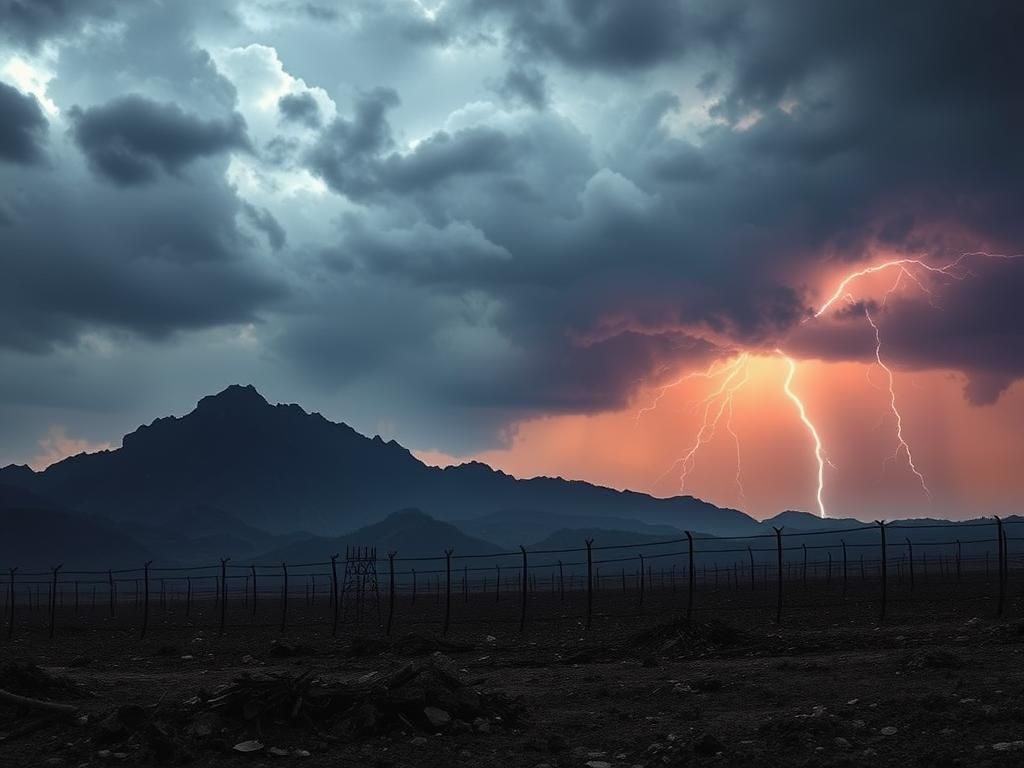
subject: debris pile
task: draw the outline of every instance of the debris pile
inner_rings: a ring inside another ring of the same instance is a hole
[[[120,707],[99,720],[92,740],[98,747],[131,749],[161,760],[188,757],[198,750],[229,752],[280,752],[283,744],[305,745],[360,741],[401,731],[485,732],[495,725],[515,725],[524,712],[522,704],[500,693],[483,693],[462,679],[453,660],[437,652],[428,658],[411,662],[389,674],[374,672],[352,681],[332,681],[307,672],[298,675],[242,676],[221,690],[196,696],[182,704],[157,707],[151,711],[135,707]]]

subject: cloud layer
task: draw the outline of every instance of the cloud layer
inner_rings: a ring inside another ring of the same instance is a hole
[[[807,359],[870,361],[875,350],[861,315],[848,311],[803,324],[844,271],[886,255],[912,255],[943,263],[966,251],[1018,252],[1023,249],[1019,79],[1024,53],[1016,38],[1024,10],[1012,4],[933,2],[835,4],[796,0],[775,3],[579,0],[452,0],[431,11],[404,1],[351,3],[338,10],[299,2],[27,3],[0,2],[0,252],[8,254],[0,302],[0,364],[40,371],[60,357],[88,382],[152,349],[173,350],[196,375],[166,394],[185,403],[244,369],[268,389],[331,408],[369,432],[397,428],[410,439],[458,454],[502,443],[517,420],[551,414],[597,413],[627,405],[642,382],[659,382],[739,349],[786,350]],[[1023,262],[982,259],[969,279],[929,281],[933,300],[912,285],[881,307],[879,295],[864,296],[885,328],[887,358],[898,368],[955,371],[972,403],[993,403],[1021,375]],[[22,391],[11,384],[0,405],[20,433],[0,446],[0,456],[26,452],[52,425],[30,424]],[[54,391],[48,407],[64,409],[72,396]]]

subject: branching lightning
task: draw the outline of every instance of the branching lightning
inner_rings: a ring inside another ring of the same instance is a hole
[[[897,459],[901,450],[906,453],[908,465],[911,470],[918,479],[927,497],[931,500],[931,492],[922,473],[916,467],[911,449],[903,435],[903,427],[902,416],[897,407],[893,372],[883,361],[881,355],[881,336],[879,328],[872,317],[866,305],[863,312],[874,333],[876,342],[875,349],[875,356],[877,364],[884,370],[888,378],[888,391],[890,399],[890,409],[896,419],[896,434],[898,443],[896,451],[892,458]]]
[[[827,517],[823,496],[824,492],[824,473],[825,459],[821,440],[816,428],[807,415],[805,407],[802,401],[791,388],[792,383],[796,370],[796,365],[793,359],[784,354],[781,350],[776,350],[781,357],[786,361],[788,368],[783,387],[785,393],[797,407],[800,419],[812,437],[815,447],[815,456],[818,468],[817,475],[817,488],[816,497],[821,518]]]
[[[704,406],[700,428],[691,447],[662,474],[662,479],[680,465],[680,491],[684,490],[688,478],[695,468],[697,455],[702,447],[713,440],[722,421],[735,446],[736,464],[735,482],[741,499],[745,499],[742,471],[740,438],[733,426],[734,397],[749,380],[750,352],[743,352],[724,364],[713,363],[706,371],[689,373],[659,388],[654,400],[636,413],[637,424],[644,414],[655,410],[668,391],[692,379],[721,380],[717,388],[697,403]],[[804,322],[820,318],[843,298],[855,306],[857,302],[849,288],[859,279],[890,270],[897,270],[896,280],[883,297],[880,307],[884,310],[893,294],[907,281],[912,282],[927,298],[931,306],[938,308],[933,292],[922,278],[928,275],[959,281],[974,275],[964,264],[970,258],[1005,259],[1024,259],[1024,253],[1011,255],[969,252],[942,266],[934,266],[919,258],[894,259],[851,272],[843,277],[833,293]],[[889,409],[895,419],[897,448],[890,459],[897,460],[905,452],[908,466],[929,499],[933,498],[923,472],[919,470],[904,431],[903,417],[898,407],[894,371],[882,358],[882,330],[865,303],[863,313],[875,336],[874,361],[886,374]],[[827,456],[819,432],[809,416],[803,402],[792,388],[797,362],[780,349],[775,350],[788,367],[782,390],[796,407],[801,422],[813,440],[817,471],[816,498],[820,517],[827,517],[825,499],[825,466],[835,467]],[[868,368],[867,381],[875,387]]]

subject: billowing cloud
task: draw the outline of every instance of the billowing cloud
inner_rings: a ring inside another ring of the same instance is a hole
[[[229,336],[254,375],[372,431],[378,422],[397,422],[406,437],[456,454],[501,443],[521,419],[623,409],[642,387],[743,349],[772,354],[777,345],[801,359],[871,362],[874,339],[862,313],[850,310],[805,322],[845,271],[896,254],[946,263],[966,251],[1021,252],[1024,230],[1018,211],[1024,167],[1014,126],[1024,122],[1016,73],[1024,70],[1024,52],[1015,37],[1022,9],[950,2],[832,4],[801,0],[777,3],[578,0],[454,0],[438,5],[394,0],[345,4],[227,1],[218,3],[46,4],[18,7],[17,56],[42,56],[53,79],[37,78],[57,109],[44,116],[27,96],[0,93],[23,111],[4,110],[0,133],[0,163],[0,253],[15,254],[0,287],[0,342],[9,354],[64,355],[97,336],[117,349],[160,344],[209,367],[209,348],[188,348],[188,339]],[[1015,301],[1024,264],[979,260],[964,279],[926,281],[932,298],[910,283],[882,304],[884,289],[858,296],[884,329],[886,359],[899,371],[954,371],[971,403],[1000,403],[1023,375],[1018,358],[1024,319]]]
[[[4,115],[0,123],[0,161],[4,161],[28,164],[40,162],[44,156],[44,146],[47,136],[48,122],[35,98],[30,95],[23,94],[15,88],[0,81],[0,114]]]
[[[95,171],[115,183],[127,186],[153,182],[161,169],[169,174],[178,174],[185,165],[199,158],[213,156],[231,149],[245,149],[249,147],[244,119],[236,113],[222,120],[204,120],[194,115],[189,115],[173,104],[160,104],[137,94],[117,98],[106,104],[84,109],[75,106],[69,111],[74,139],[86,156]]]

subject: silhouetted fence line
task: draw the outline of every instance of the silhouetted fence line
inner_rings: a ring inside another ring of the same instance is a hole
[[[329,626],[332,636],[341,627],[375,624],[387,635],[400,623],[438,623],[442,633],[471,621],[517,624],[521,633],[532,623],[551,619],[531,612],[531,602],[546,594],[556,600],[562,620],[575,615],[587,630],[593,626],[596,593],[610,592],[633,597],[631,603],[642,609],[660,595],[677,595],[669,601],[656,601],[655,610],[675,610],[690,620],[696,610],[773,611],[775,623],[784,623],[786,611],[815,606],[875,606],[878,620],[885,622],[889,605],[927,604],[928,598],[914,593],[919,583],[941,579],[958,582],[966,576],[995,577],[995,587],[970,598],[994,601],[995,616],[1004,615],[1011,570],[1024,567],[1024,546],[1011,553],[1010,543],[1024,541],[1024,536],[1010,536],[1006,530],[1024,521],[996,519],[958,524],[955,530],[988,528],[994,535],[979,538],[931,540],[913,533],[951,529],[948,525],[883,523],[831,530],[785,532],[783,528],[755,535],[718,537],[692,535],[651,541],[601,545],[587,538],[583,546],[484,553],[460,553],[448,548],[443,554],[402,557],[394,551],[380,558],[374,548],[354,547],[346,552],[342,577],[338,576],[338,553],[326,560],[293,564],[233,563],[228,556],[211,565],[153,567],[152,560],[135,569],[69,570],[61,564],[39,572],[8,568],[0,589],[7,638],[12,637],[21,622],[32,628],[33,616],[42,612],[43,626],[51,639],[59,628],[58,610],[71,609],[78,627],[108,604],[107,625],[127,621],[144,639],[154,616],[161,628],[190,627],[211,618],[220,635],[237,626],[277,626],[282,633],[292,627]],[[486,596],[489,604],[515,609],[515,616],[456,617],[453,602],[473,606],[472,595]],[[699,597],[741,592],[752,597],[747,603],[702,605]],[[867,599],[847,599],[851,581],[863,586],[877,579],[877,592]],[[250,623],[229,622],[231,608],[242,608]],[[786,602],[790,595],[819,595],[818,602]],[[816,536],[842,536],[839,542],[816,543]],[[277,618],[273,623],[257,623],[261,611]],[[841,588],[839,602],[830,602],[834,584]],[[892,587],[909,589],[909,595],[893,596]],[[609,618],[629,618],[619,607]],[[573,597],[583,594],[586,600],[581,608]],[[431,615],[440,606],[441,618]]]

